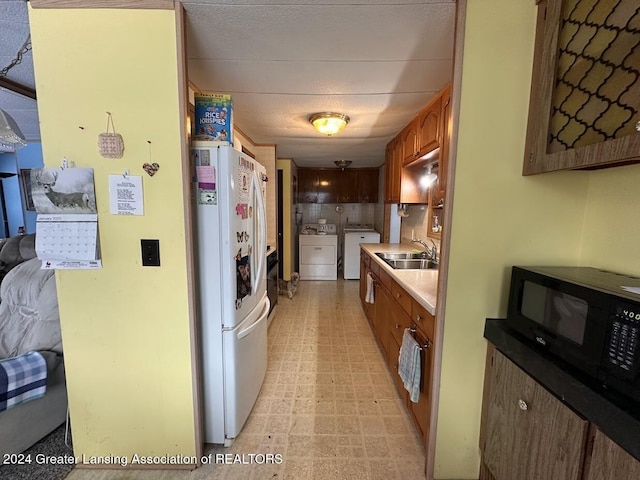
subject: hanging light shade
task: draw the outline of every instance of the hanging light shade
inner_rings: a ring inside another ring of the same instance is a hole
[[[316,113],[310,116],[309,121],[320,134],[331,136],[336,134],[343,130],[350,120],[348,116],[340,113],[330,112],[319,112],[321,113]]]
[[[14,151],[22,147],[27,146],[23,135],[15,121],[9,114],[0,109],[0,149],[7,151]]]

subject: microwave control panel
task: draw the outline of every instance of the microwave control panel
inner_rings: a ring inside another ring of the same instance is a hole
[[[633,377],[637,368],[640,342],[640,306],[633,307],[621,304],[616,306],[615,315],[612,319],[609,334],[608,353],[608,362],[612,366],[624,377]]]

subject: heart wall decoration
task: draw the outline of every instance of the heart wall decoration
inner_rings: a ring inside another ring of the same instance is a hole
[[[153,176],[157,173],[160,167],[158,163],[144,163],[142,167],[147,174],[152,177]]]

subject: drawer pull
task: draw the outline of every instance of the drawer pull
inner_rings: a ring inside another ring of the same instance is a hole
[[[396,322],[395,327],[396,329],[400,329],[401,325],[397,323]]]
[[[396,293],[395,295],[398,300],[401,296],[401,294],[400,293]]]
[[[521,410],[526,411],[528,410],[528,405],[524,400],[520,399],[518,401],[518,405]]]
[[[315,250],[322,250],[322,247],[314,247]]]
[[[416,317],[416,321],[421,322],[423,319],[423,317],[419,314],[417,314]]]

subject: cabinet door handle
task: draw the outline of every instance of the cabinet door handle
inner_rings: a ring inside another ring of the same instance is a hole
[[[640,132],[640,122],[639,120],[636,124],[635,129],[636,127],[636,131]]]
[[[518,401],[518,405],[521,410],[526,411],[528,410],[528,405],[524,400],[520,399]]]
[[[416,319],[416,321],[421,322],[423,319],[423,317],[419,314],[417,314]]]
[[[395,327],[396,329],[400,329],[401,325],[397,323],[396,322]]]
[[[395,295],[398,300],[401,296],[401,294],[400,293],[396,293]]]

